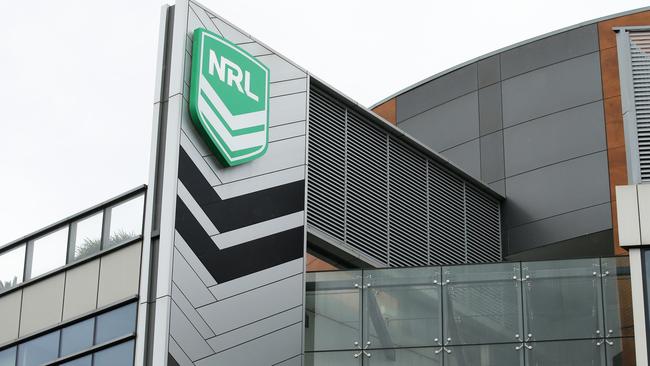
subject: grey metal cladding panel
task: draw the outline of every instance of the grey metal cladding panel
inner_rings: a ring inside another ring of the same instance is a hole
[[[194,307],[187,298],[178,287],[174,282],[172,285],[172,298],[174,302],[178,307],[182,311],[193,326],[201,335],[205,339],[216,336],[213,332],[201,317]]]
[[[443,151],[442,154],[449,160],[462,169],[468,174],[477,179],[481,179],[481,165],[480,146],[479,139],[473,140],[448,150]]]
[[[207,305],[197,309],[209,326],[218,333],[224,333],[245,325],[274,315],[302,304],[303,275],[300,274],[224,300]],[[260,306],[262,300],[265,306]]]
[[[499,131],[480,138],[481,179],[485,182],[493,182],[504,178],[504,155],[503,132]]]
[[[501,195],[505,197],[505,179],[504,179],[494,182],[488,184],[489,187]]]
[[[499,54],[497,54],[482,60],[478,61],[478,87],[482,88],[497,82],[501,80],[500,69],[500,63]]]
[[[552,165],[512,177],[506,179],[506,195],[508,199],[505,204],[506,221],[510,227],[588,207],[604,203],[609,201],[609,181],[606,151],[589,155]]]
[[[531,70],[596,51],[599,50],[597,24],[591,24],[586,26],[561,33],[530,43],[521,46],[501,53],[501,73],[503,80],[523,73]]]
[[[504,136],[506,175],[510,176],[551,164],[592,153],[606,149],[606,141],[605,126],[602,101],[593,103],[567,110],[511,127],[504,130]]]
[[[171,305],[170,324],[170,334],[190,359],[194,361],[208,356],[214,353],[212,349],[176,304],[173,301]]]
[[[478,94],[479,114],[480,135],[488,134],[503,129],[502,105],[501,88],[501,83],[497,83],[481,89],[480,89]]]
[[[400,122],[414,115],[468,93],[477,89],[477,65],[474,63],[433,80],[426,83],[397,97],[397,121]]]
[[[434,150],[438,151],[442,151],[478,137],[479,131],[478,98],[478,92],[471,93],[455,99],[436,107],[428,110],[398,124],[399,127],[413,136],[417,136],[419,140]]]
[[[232,331],[207,340],[210,345],[217,353],[227,349],[237,346],[245,342],[273,332],[277,330],[302,321],[304,314],[303,306],[299,306],[286,311],[250,324],[243,326]]]
[[[174,250],[173,269],[173,281],[185,295],[195,308],[201,306],[217,301],[198,276],[181,255],[178,250]]]
[[[590,54],[569,60],[527,73],[502,82],[503,114],[503,122],[505,127],[536,118],[562,110],[602,99],[599,53],[595,52]]]
[[[297,323],[272,333],[249,341],[240,345],[195,362],[195,365],[200,366],[227,365],[274,365],[302,354],[302,347],[301,343],[294,340],[302,338],[302,323]]]
[[[563,214],[513,228],[507,231],[508,241],[508,253],[511,254],[522,251],[600,231],[612,228],[611,213],[611,206],[609,202],[599,205]]]

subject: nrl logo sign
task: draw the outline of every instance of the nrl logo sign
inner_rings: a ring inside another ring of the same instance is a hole
[[[258,158],[266,152],[268,145],[269,97],[269,69],[245,51],[215,33],[199,28],[194,31],[189,110],[193,121],[212,151],[225,166],[235,166]]]

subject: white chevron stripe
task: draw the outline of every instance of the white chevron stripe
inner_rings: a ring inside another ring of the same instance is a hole
[[[215,186],[214,188],[218,195],[223,199],[227,199],[250,193],[274,187],[290,183],[304,179],[305,173],[305,166],[299,166],[270,173],[235,182]]]
[[[199,205],[194,199],[190,193],[180,180],[178,180],[178,194],[182,201],[188,208],[192,214],[200,224],[209,236],[213,236],[219,234],[218,230]],[[223,248],[217,244],[221,250]]]
[[[304,265],[303,258],[299,258],[283,264],[244,276],[224,283],[209,287],[210,290],[218,301],[235,296],[253,289],[261,287],[294,275],[301,274],[304,270]]]
[[[210,287],[211,286],[217,285],[217,283],[208,270],[203,265],[200,260],[194,252],[189,246],[178,232],[179,231],[175,231],[175,240],[174,244],[177,250],[182,254],[184,258],[188,263],[193,268],[195,272],[206,286]]]
[[[264,237],[268,236],[304,225],[304,210],[291,214],[244,227],[219,234],[211,237],[220,249],[224,249]]]

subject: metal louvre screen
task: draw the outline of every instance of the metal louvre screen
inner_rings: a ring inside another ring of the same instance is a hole
[[[442,165],[412,148],[407,143],[383,130],[367,117],[363,116],[319,87],[312,86],[310,90],[309,115],[308,206],[308,226],[341,241],[333,244],[351,248],[364,254],[385,265],[396,267],[477,262],[492,262],[502,260],[500,203],[486,193],[466,182],[460,177]]]
[[[636,118],[636,133],[638,152],[638,159],[641,183],[650,181],[650,31],[634,31],[629,34],[630,40],[630,54],[632,70],[632,84],[634,96],[634,106]]]

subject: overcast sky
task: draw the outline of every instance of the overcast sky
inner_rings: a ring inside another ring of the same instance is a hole
[[[166,1],[128,0],[92,1],[47,0],[0,1],[0,245],[148,181],[154,70],[161,5]],[[642,0],[553,0],[361,1],[279,1],[258,0],[240,1],[203,0],[205,5],[357,101],[368,106],[409,85],[457,64],[520,41],[591,19],[648,5]]]

